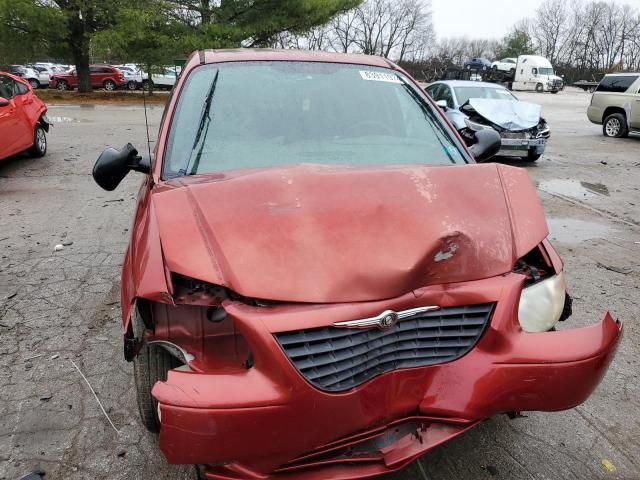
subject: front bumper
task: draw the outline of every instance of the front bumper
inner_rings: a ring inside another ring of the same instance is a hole
[[[501,138],[501,148],[498,154],[500,156],[509,156],[526,157],[529,153],[538,155],[542,155],[545,150],[547,138]]]
[[[587,110],[587,116],[590,122],[596,124],[601,125],[603,122],[603,109],[596,106],[590,105]]]
[[[485,418],[499,413],[527,410],[555,411],[571,408],[585,401],[604,376],[621,336],[622,326],[607,313],[599,323],[585,328],[532,334],[521,331],[516,315],[523,276],[512,274],[503,277],[454,285],[429,287],[390,301],[340,305],[284,306],[261,308],[232,303],[224,306],[251,347],[255,360],[253,368],[204,373],[181,370],[170,371],[166,382],[158,382],[152,391],[161,411],[160,447],[170,463],[205,464],[208,479],[329,479],[365,478],[397,470],[434,447],[466,431]],[[485,302],[497,302],[491,323],[474,349],[463,357],[450,363],[388,372],[344,393],[325,393],[311,386],[294,368],[273,337],[274,332],[325,325],[347,318],[361,318],[387,308],[398,310],[425,305],[446,306]]]

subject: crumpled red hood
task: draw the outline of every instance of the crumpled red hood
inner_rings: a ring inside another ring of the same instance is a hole
[[[359,168],[306,165],[182,178],[154,189],[153,197],[164,258],[169,271],[227,287],[245,296],[264,299],[314,303],[368,301],[395,297],[427,285],[475,280],[510,272],[515,261],[533,248],[548,235],[544,214],[526,170],[495,164],[456,166],[418,166]]]

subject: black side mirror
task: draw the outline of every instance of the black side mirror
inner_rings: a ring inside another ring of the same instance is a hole
[[[100,187],[108,191],[114,190],[124,178],[130,170],[136,171],[147,174],[151,171],[150,159],[139,156],[138,152],[132,144],[128,143],[121,149],[108,148],[101,153],[94,166],[92,175],[95,181]]]
[[[470,150],[477,162],[483,162],[489,160],[498,153],[501,147],[501,136],[494,130],[485,129],[474,132],[474,142],[470,149]]]
[[[0,107],[4,107],[9,105],[10,103],[10,101],[9,100],[5,98],[0,96]]]

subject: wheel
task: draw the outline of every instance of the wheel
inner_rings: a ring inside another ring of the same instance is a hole
[[[160,432],[160,420],[158,416],[158,404],[151,394],[152,388],[156,382],[166,380],[168,371],[181,365],[179,361],[163,348],[156,345],[150,345],[144,342],[144,336],[145,326],[138,312],[134,310],[132,320],[134,336],[143,342],[140,352],[134,359],[133,364],[137,403],[142,422],[146,429],[154,433]]]
[[[128,90],[132,91],[137,89],[137,82],[133,81],[129,81],[126,86]]]
[[[606,117],[603,123],[603,133],[605,137],[609,137],[620,138],[628,136],[628,128],[625,115],[619,113],[615,113]]]
[[[66,81],[62,80],[58,80],[57,83],[56,88],[61,91],[64,91],[69,89],[69,85]]]
[[[542,83],[538,83],[535,88],[535,91],[538,93],[543,93],[544,89],[544,87]]]
[[[509,71],[510,76],[511,75],[514,75],[515,73],[515,68],[511,68]]]
[[[148,91],[153,87],[153,82],[152,82],[149,80],[143,80],[142,85],[143,90]]]
[[[116,83],[111,80],[106,80],[103,84],[104,89],[107,91],[112,91],[116,90]]]
[[[32,89],[36,89],[40,88],[40,82],[36,79],[29,79],[28,81],[32,88]]]
[[[554,94],[558,94],[559,92],[559,90],[552,90],[551,93]]]
[[[34,130],[34,145],[27,151],[31,156],[37,158],[42,157],[46,154],[47,148],[47,142],[46,133],[43,127],[38,122]]]
[[[497,65],[493,65],[492,68],[492,69],[494,72],[498,70],[498,69]]]

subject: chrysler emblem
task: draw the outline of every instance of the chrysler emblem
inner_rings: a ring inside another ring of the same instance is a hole
[[[380,319],[379,328],[383,329],[387,329],[392,327],[396,323],[398,319],[398,315],[394,312],[390,312]]]
[[[399,320],[414,316],[418,314],[439,309],[439,306],[424,306],[398,312],[387,310],[374,317],[360,319],[347,321],[337,322],[333,324],[335,327],[346,328],[369,328],[376,327],[381,330],[390,330]]]

